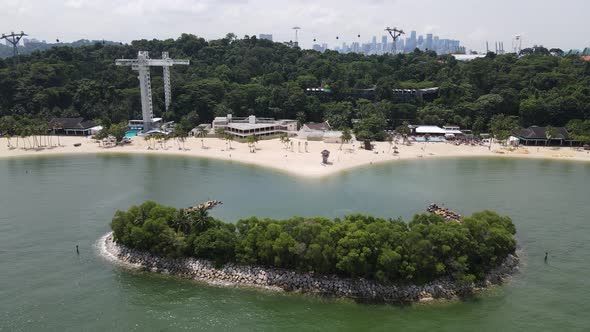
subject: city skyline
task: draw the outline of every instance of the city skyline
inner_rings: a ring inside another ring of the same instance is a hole
[[[357,41],[351,42],[350,44],[344,41],[337,43],[333,46],[328,43],[322,43],[316,42],[311,48],[317,51],[323,52],[328,49],[338,51],[342,53],[361,53],[366,55],[394,53],[412,53],[415,49],[426,50],[432,50],[440,54],[465,53],[465,48],[461,45],[459,40],[442,38],[431,33],[420,35],[413,30],[406,34],[402,34],[394,45],[392,37],[386,34],[380,36],[378,44],[378,36],[373,35],[369,41],[362,40],[362,36],[357,35]]]
[[[492,3],[484,1],[450,0],[443,3],[433,0],[424,0],[418,3],[408,0],[399,0],[388,2],[381,0],[372,0],[362,3],[345,0],[338,1],[330,0],[320,3],[305,0],[296,2],[261,0],[257,1],[247,0],[130,0],[123,3],[113,0],[96,1],[92,0],[30,0],[14,1],[0,0],[4,15],[0,29],[3,33],[23,30],[38,39],[52,42],[58,38],[63,41],[72,41],[81,39],[129,42],[138,39],[158,39],[177,38],[182,33],[191,33],[207,39],[221,38],[230,31],[240,37],[265,33],[272,34],[275,42],[294,40],[293,26],[300,26],[299,43],[302,48],[312,48],[314,41],[333,45],[338,35],[340,42],[354,43],[359,34],[365,38],[380,37],[385,27],[396,26],[407,31],[416,30],[423,34],[431,33],[446,38],[460,40],[467,50],[485,51],[485,43],[504,42],[506,51],[510,51],[513,37],[521,34],[524,48],[536,45],[566,49],[580,49],[590,45],[590,40],[587,36],[572,32],[586,31],[584,14],[590,10],[590,3],[582,0],[565,0],[559,3],[541,3],[531,0],[522,0],[517,3],[507,0],[499,0]]]

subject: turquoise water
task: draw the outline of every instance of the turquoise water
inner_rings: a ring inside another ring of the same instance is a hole
[[[131,138],[137,136],[137,135],[140,130],[130,130],[126,132],[125,135],[126,138]]]
[[[423,137],[413,137],[413,140],[417,142],[446,142],[446,140],[442,138],[435,137],[431,137],[427,140]]]
[[[583,331],[590,325],[590,264],[590,223],[590,164],[534,160],[481,159],[407,161],[359,169],[323,179],[303,179],[256,167],[203,159],[130,155],[103,155],[0,160],[0,274],[0,331],[161,331],[184,330],[239,331],[357,331],[362,330],[399,331]],[[445,304],[402,307],[358,304],[346,301],[232,288],[218,288],[162,275],[128,271],[106,262],[95,253],[94,243],[109,230],[108,223],[117,209],[124,209],[149,199],[180,207],[210,199],[221,199],[225,204],[214,210],[214,215],[229,221],[252,215],[277,218],[298,215],[335,217],[354,212],[370,213],[379,216],[408,218],[424,209],[431,202],[440,202],[464,214],[488,208],[511,216],[518,228],[518,239],[524,253],[523,271],[508,284],[483,296]],[[544,251],[550,252],[548,264],[543,263]],[[75,253],[75,244],[80,246],[80,256]]]

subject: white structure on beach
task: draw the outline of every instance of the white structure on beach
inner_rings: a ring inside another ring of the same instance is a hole
[[[317,123],[311,122],[303,125],[299,130],[297,134],[298,138],[309,140],[318,140],[318,141],[323,139],[325,133],[331,130],[330,126],[327,122]]]
[[[445,135],[446,133],[445,129],[441,128],[437,126],[416,126],[413,130],[413,134],[420,135]]]
[[[341,144],[342,142],[342,135],[343,135],[342,131],[325,131],[322,138],[325,143],[336,143]]]
[[[284,119],[282,120],[276,120],[272,118],[257,118],[256,116],[252,115],[246,118],[237,118],[230,114],[225,117],[216,117],[212,123],[212,130],[215,131],[219,128],[223,128],[226,133],[238,138],[244,138],[251,135],[260,136],[275,136],[285,133],[288,135],[294,135],[297,131],[297,121]]]

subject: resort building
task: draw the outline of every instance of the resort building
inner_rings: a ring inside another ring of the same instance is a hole
[[[566,128],[562,127],[553,127],[557,135],[554,137],[548,137],[547,131],[547,127],[530,126],[530,128],[513,130],[509,140],[518,144],[529,146],[531,145],[536,146],[542,146],[546,145],[553,146],[581,146],[583,142],[576,140],[568,139],[569,134]]]
[[[451,139],[459,137],[464,135],[464,134],[460,129],[460,127],[456,126],[443,126],[443,128],[445,131],[445,138]]]
[[[49,121],[49,127],[55,134],[76,135],[88,136],[92,134],[99,127],[92,121],[85,120],[85,119],[80,117],[78,118],[54,118]]]
[[[330,126],[327,122],[317,123],[311,122],[303,125],[299,130],[297,134],[298,138],[309,140],[314,140],[321,141],[323,138],[325,133],[331,130]]]
[[[219,128],[223,128],[226,133],[238,138],[245,138],[253,135],[261,137],[279,135],[285,133],[288,135],[294,135],[297,131],[297,120],[277,120],[270,118],[257,118],[256,116],[252,115],[246,118],[239,118],[228,115],[225,117],[217,117],[213,120],[211,128],[214,132]]]
[[[444,136],[447,132],[446,130],[437,126],[410,126],[412,136],[413,135],[422,136],[426,135],[435,136]]]
[[[144,129],[144,124],[143,120],[131,120],[128,122],[128,126],[130,130],[141,131]],[[152,118],[150,128],[160,128],[162,125],[162,118]]]
[[[439,89],[438,87],[431,87],[433,88],[413,89],[407,89],[399,88],[393,89],[393,96],[399,101],[403,101],[405,102],[419,99],[417,100],[432,101],[438,97]]]

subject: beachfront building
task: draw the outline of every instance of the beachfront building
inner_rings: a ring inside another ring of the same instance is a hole
[[[566,128],[562,127],[553,127],[556,133],[555,137],[548,137],[547,132],[547,127],[530,126],[529,128],[513,130],[510,137],[511,142],[518,142],[518,144],[528,146],[546,146],[544,145],[553,146],[581,146],[582,142],[577,140],[569,139],[569,134]]]
[[[243,118],[234,117],[230,114],[225,117],[216,117],[213,121],[211,127],[214,132],[219,128],[223,128],[226,133],[238,138],[245,138],[253,135],[261,137],[274,136],[286,133],[286,134],[291,136],[296,134],[297,130],[297,121],[284,119],[282,120],[276,120],[272,118],[259,118],[253,115]]]
[[[446,130],[437,126],[432,126],[421,125],[417,126],[410,126],[411,132],[412,135],[421,136],[429,135],[430,136],[445,136],[446,132]]]
[[[93,130],[97,128],[96,124],[92,121],[85,120],[84,118],[79,117],[77,118],[54,118],[49,121],[49,127],[54,134],[75,135],[88,136],[92,134]]]
[[[445,138],[449,139],[453,139],[464,136],[464,134],[460,129],[460,127],[456,126],[443,126],[443,128],[445,131]]]
[[[143,120],[129,120],[128,125],[129,129],[133,131],[142,131],[144,128],[144,124]],[[160,128],[162,125],[162,118],[152,118],[151,121],[150,129],[153,128]]]
[[[326,143],[333,143],[342,144],[342,135],[343,135],[342,131],[327,131],[323,133],[322,141]]]
[[[325,133],[331,130],[330,126],[327,122],[317,123],[311,122],[303,125],[299,130],[296,136],[301,139],[321,141],[323,138]]]

